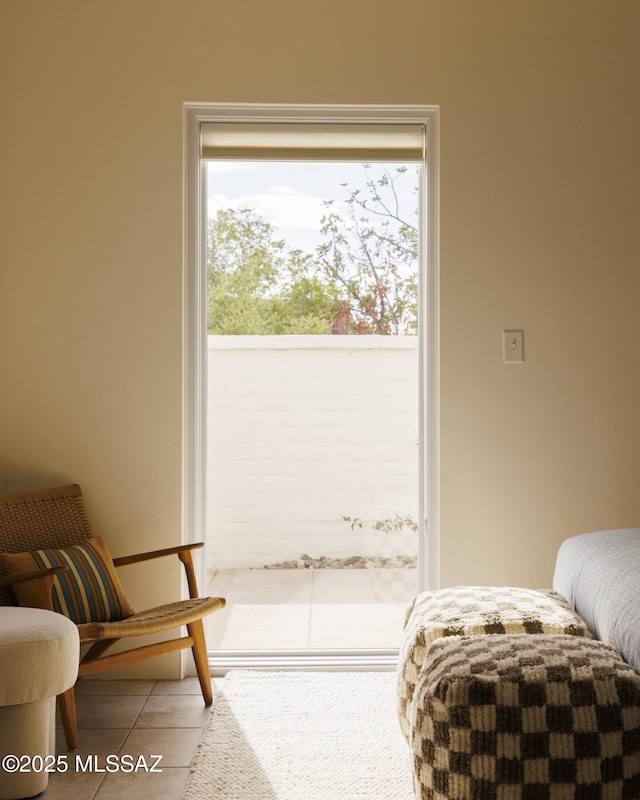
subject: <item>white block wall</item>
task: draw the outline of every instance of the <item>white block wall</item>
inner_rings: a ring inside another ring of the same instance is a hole
[[[208,361],[207,476],[208,558],[210,568],[260,566],[309,554],[334,556],[416,554],[416,535],[394,536],[351,529],[341,518],[343,514],[371,521],[393,517],[396,512],[417,517],[418,469],[418,353],[416,337],[350,336],[295,336],[251,337],[209,337]]]

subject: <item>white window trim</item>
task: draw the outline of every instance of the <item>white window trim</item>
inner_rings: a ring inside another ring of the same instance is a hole
[[[420,589],[437,589],[440,584],[439,419],[439,111],[437,106],[339,106],[325,105],[184,103],[184,216],[183,239],[183,372],[182,525],[184,542],[202,541],[205,536],[206,480],[203,457],[206,438],[206,354],[207,350],[204,254],[197,251],[197,243],[204,241],[201,230],[205,200],[204,195],[203,164],[200,158],[200,125],[204,122],[320,122],[423,123],[426,130],[426,185],[421,190],[421,214],[425,232],[426,251],[420,254],[421,265],[420,344],[420,378],[421,384],[420,435],[420,510],[421,528],[419,560],[421,564]],[[200,587],[206,586],[206,566],[204,557],[198,557],[196,565]]]

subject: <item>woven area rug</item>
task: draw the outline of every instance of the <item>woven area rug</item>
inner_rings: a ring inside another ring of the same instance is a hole
[[[193,761],[183,800],[366,800],[413,800],[410,753],[400,731],[396,708],[396,675],[391,672],[266,672],[239,670],[228,674],[217,697]]]

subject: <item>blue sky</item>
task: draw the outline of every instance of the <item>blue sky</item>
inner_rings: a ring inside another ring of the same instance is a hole
[[[293,246],[312,252],[322,239],[319,233],[320,219],[323,213],[322,201],[332,199],[341,205],[348,195],[340,184],[346,182],[351,187],[364,189],[365,183],[363,166],[357,163],[315,162],[279,162],[257,161],[249,162],[209,161],[207,177],[208,213],[213,216],[220,208],[235,207],[248,207],[253,209],[277,228],[280,236]],[[396,187],[401,202],[409,215],[416,202],[417,166],[410,165],[407,173],[398,180]],[[396,165],[390,165],[392,171]]]

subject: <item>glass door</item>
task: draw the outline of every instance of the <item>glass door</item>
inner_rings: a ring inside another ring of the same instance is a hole
[[[206,637],[211,649],[230,653],[368,651],[391,651],[399,645],[406,606],[418,591],[420,437],[419,299],[421,162],[206,160],[207,374],[206,500],[208,593],[227,597],[225,613],[211,616]]]
[[[209,621],[207,636],[213,670],[237,666],[394,665],[406,606],[418,590],[438,587],[438,175],[438,112],[436,107],[185,105],[184,460],[184,526],[186,541],[207,540],[206,554],[197,567],[209,591],[225,595],[228,607]]]

